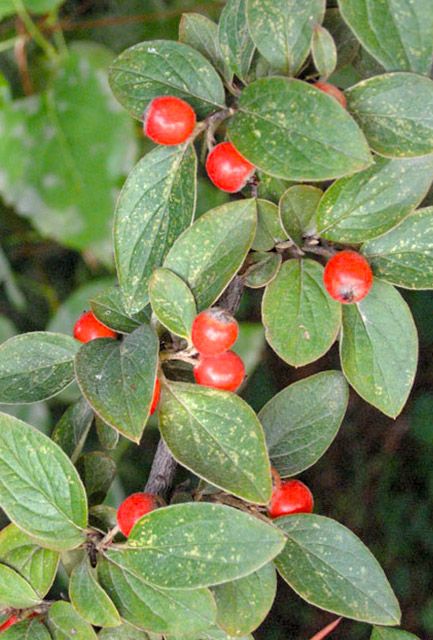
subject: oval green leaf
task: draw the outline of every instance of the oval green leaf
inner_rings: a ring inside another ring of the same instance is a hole
[[[201,53],[221,74],[226,80],[231,81],[232,75],[224,60],[218,37],[218,26],[211,20],[205,16],[198,13],[184,13],[181,18],[179,26],[179,40],[185,44],[190,46]]]
[[[226,64],[232,75],[235,75],[245,83],[253,58],[255,46],[251,38],[247,22],[246,10],[247,0],[228,0],[223,8],[221,12],[218,29],[218,35],[220,47]]]
[[[98,583],[89,562],[87,556],[81,563],[77,565],[70,576],[69,589],[69,593],[72,604],[78,613],[89,623],[95,626],[102,627],[115,627],[121,624],[121,620],[119,614],[111,599],[104,590]]]
[[[53,640],[45,625],[37,620],[27,620],[14,625],[2,633],[2,640]]]
[[[76,466],[87,492],[88,504],[92,506],[103,503],[116,475],[117,468],[115,462],[108,454],[98,451],[92,451],[83,454],[78,460]]]
[[[320,25],[316,25],[313,30],[312,49],[312,53],[314,64],[319,73],[322,78],[326,79],[332,74],[336,67],[337,61],[337,50],[336,45],[332,36],[328,30]]]
[[[282,226],[289,237],[301,248],[303,244],[304,237],[313,234],[315,230],[315,220],[317,208],[323,193],[321,189],[308,185],[294,185],[287,190],[282,196],[279,203],[279,213]]]
[[[150,321],[150,311],[148,306],[135,314],[128,314],[124,308],[121,291],[119,287],[112,287],[98,294],[90,299],[90,305],[94,314],[102,323],[118,333],[128,334],[141,325]]]
[[[69,406],[56,425],[51,435],[52,440],[70,457],[73,463],[75,463],[83,448],[86,441],[93,422],[94,416],[93,410],[85,399],[81,397],[77,402]]]
[[[267,200],[257,199],[257,225],[256,234],[251,248],[258,251],[269,251],[274,248],[275,244],[279,242],[287,239],[286,235],[280,223],[278,207],[274,203]]]
[[[15,570],[4,564],[0,564],[0,607],[9,607],[18,609],[34,607],[40,602],[40,598],[28,581],[24,578]]]
[[[75,637],[80,640],[97,640],[97,636],[91,625],[88,624],[74,609],[70,603],[61,601],[57,601],[50,607],[48,617],[48,625],[55,640],[70,640]]]
[[[244,282],[247,287],[254,288],[260,288],[265,286],[271,282],[277,275],[282,263],[282,255],[274,252],[252,252],[248,258],[248,267],[243,276]]]
[[[391,629],[380,627],[374,627],[371,635],[370,640],[420,640],[418,637],[410,633],[401,630],[395,629]]]
[[[160,322],[171,332],[188,340],[190,339],[192,324],[197,312],[194,296],[189,288],[181,278],[168,269],[161,268],[155,270],[150,280],[149,289],[150,300],[153,311]]]
[[[149,640],[149,637],[146,632],[140,630],[124,622],[120,626],[113,629],[103,629],[99,632],[98,636],[98,640]]]

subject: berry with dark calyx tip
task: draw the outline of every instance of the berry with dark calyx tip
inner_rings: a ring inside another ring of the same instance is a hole
[[[209,154],[206,161],[206,170],[209,177],[216,187],[223,191],[230,193],[234,193],[240,191],[255,172],[255,167],[239,153],[232,143],[228,142],[224,142],[215,146]]]
[[[184,143],[192,134],[195,128],[196,122],[196,114],[190,105],[182,99],[172,96],[161,96],[152,100],[145,112],[143,126],[144,134],[154,142],[163,145],[172,146]]]
[[[152,401],[150,409],[150,416],[154,414],[159,403],[161,392],[161,387],[160,382],[158,378],[156,378],[154,388]]]
[[[276,484],[273,491],[268,511],[271,518],[277,518],[283,516],[299,513],[312,513],[314,505],[313,495],[307,486],[302,482],[295,479],[286,480]]]
[[[326,93],[337,100],[343,108],[347,108],[347,100],[343,92],[335,86],[329,83],[325,82],[317,81],[314,85],[316,88]]]
[[[135,493],[126,498],[119,507],[117,513],[117,521],[120,531],[125,535],[123,536],[128,537],[133,527],[140,518],[152,511],[158,506],[154,495],[147,493]]]
[[[200,354],[207,356],[217,355],[223,353],[231,348],[238,338],[239,328],[237,322],[229,312],[224,309],[216,307],[201,312],[196,317],[192,325],[192,344]]]
[[[84,343],[86,343],[94,339],[101,338],[110,338],[117,339],[118,334],[107,327],[100,322],[90,310],[81,315],[77,322],[75,324],[73,331],[74,338]]]
[[[361,301],[369,292],[373,283],[373,274],[369,264],[365,258],[360,254],[351,250],[344,250],[332,256],[326,265],[324,272],[324,285],[330,296],[334,299],[344,304],[349,304]]]
[[[0,633],[7,630],[8,629],[19,621],[18,617],[16,615],[12,615],[2,624],[0,626]]]
[[[232,351],[227,351],[223,353],[215,356],[202,356],[197,364],[194,368],[194,375],[196,382],[200,385],[233,392],[239,388],[245,377],[245,368],[242,360],[237,354]]]

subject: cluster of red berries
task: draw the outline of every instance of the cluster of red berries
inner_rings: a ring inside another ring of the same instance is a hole
[[[73,332],[74,338],[81,342],[86,343],[92,340],[100,338],[118,339],[118,334],[101,323],[91,311],[87,311],[80,316],[74,326]],[[161,389],[160,380],[156,378],[150,410],[150,416],[155,412],[160,399]]]
[[[360,254],[351,250],[343,250],[332,256],[326,265],[324,272],[324,285],[330,296],[334,299],[344,304],[349,304],[358,302],[367,296],[373,284],[373,274],[370,266],[367,260]]]
[[[198,363],[194,368],[194,376],[197,383],[201,385],[234,392],[239,388],[245,377],[245,368],[242,360],[237,354],[230,350],[238,338],[239,329],[238,324],[231,314],[222,308],[215,307],[199,313],[194,320],[192,327],[192,344],[200,355]]]
[[[270,517],[274,519],[279,517],[301,513],[310,513],[313,511],[314,503],[313,495],[308,487],[302,482],[296,479],[282,480],[276,470],[272,469],[274,484],[271,500],[268,507],[268,513]]]

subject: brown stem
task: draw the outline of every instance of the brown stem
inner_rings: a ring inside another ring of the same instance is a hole
[[[177,464],[168,449],[162,438],[159,442],[152,465],[148,480],[145,487],[145,491],[154,495],[165,495],[171,487],[175,476]]]
[[[21,80],[24,93],[28,96],[33,94],[33,86],[29,72],[26,47],[28,36],[25,28],[21,20],[17,17],[16,24],[17,32],[20,36],[15,45],[14,49],[15,57]]]

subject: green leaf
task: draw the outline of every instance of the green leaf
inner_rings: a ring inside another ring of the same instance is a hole
[[[196,193],[196,158],[193,146],[183,145],[172,147],[159,146],[142,158],[129,175],[120,195],[116,209],[114,228],[114,242],[116,265],[126,311],[130,314],[140,311],[148,302],[148,282],[154,268],[161,265],[166,254],[178,236],[190,225],[194,215]]]
[[[41,600],[47,594],[54,580],[57,571],[59,556],[56,552],[48,549],[44,549],[37,545],[35,541],[13,524],[10,524],[0,531],[0,561],[14,569],[30,583]]]
[[[432,66],[433,44],[433,17],[429,0],[418,0],[414,3],[409,0],[383,0],[379,2],[370,2],[366,0],[339,0],[339,7],[344,19],[353,31],[365,49],[379,61],[386,70],[391,71],[401,70],[412,71],[428,75]]]
[[[0,414],[0,506],[6,513],[10,520],[42,546],[57,550],[73,549],[83,542],[85,528],[87,524],[87,506],[85,492],[78,474],[68,458],[60,448],[47,437],[22,421],[5,414]]]
[[[262,428],[253,410],[240,398],[232,393],[193,384],[168,382],[164,387],[159,411],[161,435],[175,459],[199,476],[224,490],[250,502],[265,504],[270,500],[272,489],[269,460]]]
[[[376,280],[372,289],[366,298],[356,305],[344,305],[342,337],[340,344],[340,354],[343,371],[347,379],[361,397],[387,415],[394,418],[400,413],[405,404],[411,389],[416,371],[418,356],[418,342],[416,328],[409,307],[395,288],[387,283]]]
[[[89,309],[89,303],[90,299],[99,294],[107,287],[113,285],[113,278],[100,278],[89,282],[79,287],[61,303],[47,325],[47,331],[57,333],[62,333],[72,335],[75,323],[81,314]]]
[[[116,475],[116,464],[112,458],[105,453],[98,451],[93,451],[84,454],[79,458],[76,466],[87,492],[89,507],[104,502],[106,496]]]
[[[119,433],[114,429],[110,426],[103,422],[103,420],[96,415],[95,422],[96,430],[98,437],[100,443],[104,449],[112,450],[115,449],[119,441]]]
[[[247,12],[249,26],[252,38],[259,51],[268,61],[274,69],[284,74],[295,75],[301,68],[309,52],[315,24],[322,22],[325,10],[325,0],[304,0],[301,4],[295,0],[247,0]]]
[[[80,398],[78,401],[69,407],[62,416],[56,425],[51,436],[52,440],[75,462],[82,450],[93,422],[94,416],[93,412],[89,404],[84,398]]]
[[[315,464],[330,446],[338,432],[346,411],[349,397],[348,386],[342,374],[337,371],[325,371],[294,383],[284,389],[270,400],[259,413],[259,418],[264,428],[268,449],[272,464],[283,477],[293,476]]]
[[[224,505],[197,502],[175,505],[153,511],[142,518],[134,527],[126,545],[106,551],[108,559],[150,584],[164,588],[190,590],[219,584],[243,577],[257,570],[272,560],[284,547],[284,536],[277,528],[243,512]]]
[[[2,632],[2,640],[52,640],[52,638],[44,624],[43,624],[37,620],[28,620],[28,619],[20,623],[14,625],[7,630]]]
[[[288,537],[284,550],[276,560],[277,569],[286,582],[308,603],[348,618],[366,622],[388,625],[400,624],[400,608],[382,569],[372,554],[352,532],[337,522],[328,518],[311,514],[302,514],[278,518],[278,524]]]
[[[433,80],[411,73],[389,73],[364,80],[346,91],[349,110],[357,121],[364,133],[372,149],[381,155],[388,157],[411,157],[422,156],[433,152],[433,123],[431,116],[433,105]]]
[[[359,42],[354,34],[341,17],[340,11],[336,8],[329,8],[326,12],[324,21],[324,25],[332,36],[337,48],[337,69],[341,69],[348,66],[354,59],[360,47]]]
[[[138,627],[154,633],[174,634],[194,636],[210,627],[216,621],[216,605],[210,592],[206,589],[183,591],[159,588],[148,584],[135,570],[120,566],[114,562],[103,559],[98,564],[98,573],[101,583],[110,595],[124,619]]]
[[[263,326],[261,322],[239,322],[239,335],[233,349],[242,359],[244,363],[247,377],[252,375],[254,371],[261,362],[266,345]]]
[[[330,179],[353,173],[365,168],[371,164],[370,152],[363,134],[349,114],[336,100],[303,81],[278,77],[262,78],[251,84],[243,91],[239,101],[239,109],[229,125],[229,137],[240,153],[258,168],[276,177],[299,181],[317,181]]]
[[[180,97],[190,103],[201,119],[214,111],[223,107],[225,102],[224,88],[220,78],[214,68],[200,53],[189,46],[181,43],[161,40],[141,42],[125,51],[112,64],[110,72],[110,82],[113,92],[121,104],[137,119],[141,119],[148,104],[155,97],[167,95]]]
[[[287,190],[281,197],[279,205],[279,213],[282,226],[289,237],[300,247],[302,247],[304,237],[313,234],[315,230],[315,220],[317,208],[323,193],[321,189],[308,185],[294,185]]]
[[[6,202],[13,205],[19,214],[29,217],[39,232],[76,249],[92,249],[105,263],[111,264],[111,236],[112,214],[117,195],[119,182],[132,164],[136,148],[132,122],[116,103],[109,90],[106,71],[113,55],[105,47],[92,43],[78,43],[71,46],[69,56],[65,56],[59,69],[48,89],[40,94],[13,101],[0,110],[0,162],[2,169],[0,191]]]
[[[74,379],[73,361],[79,345],[73,338],[65,335],[45,332],[32,332],[12,337],[0,346],[0,402],[8,404],[19,404],[37,402],[51,397],[57,394],[69,385]]]
[[[379,627],[374,627],[371,635],[369,640],[420,640],[418,637],[410,633],[401,630],[395,629],[391,629]]]
[[[102,292],[90,299],[90,305],[93,312],[100,321],[107,326],[117,332],[127,334],[143,324],[149,323],[150,317],[150,311],[148,306],[137,313],[129,315],[124,308],[121,292],[118,287],[112,287]]]
[[[194,295],[199,311],[211,306],[218,298],[241,266],[252,244],[256,229],[256,202],[251,199],[234,201],[210,211],[203,215],[177,239],[166,258],[164,266],[173,271],[188,284]]]
[[[134,442],[139,442],[148,418],[156,377],[159,343],[155,333],[149,326],[143,325],[130,334],[121,342],[110,339],[100,339],[91,341],[81,347],[75,362],[77,380],[83,394],[93,409],[103,421]]]
[[[205,16],[198,13],[186,13],[182,15],[179,26],[179,41],[195,49],[211,62],[224,78],[231,82],[232,74],[225,63],[218,37],[218,26],[211,20]]]
[[[71,640],[71,638],[76,638],[80,640],[97,640],[97,635],[93,629],[74,609],[70,603],[61,601],[57,601],[49,608],[48,621],[49,627],[53,635],[54,640]]]
[[[262,318],[266,333],[266,339],[275,352],[285,361],[293,366],[302,366],[318,359],[328,351],[336,339],[341,323],[341,306],[329,297],[323,285],[323,267],[317,262],[310,260],[289,260],[284,263],[275,279],[267,287],[262,302]]]
[[[396,225],[414,209],[424,198],[433,180],[433,155],[419,158],[395,159],[376,158],[374,166],[353,176],[341,179],[334,183],[326,192],[320,203],[317,214],[317,231],[321,236],[333,241],[340,242],[358,243],[383,234]]]
[[[190,339],[192,324],[197,312],[194,296],[183,280],[174,273],[167,269],[160,268],[154,271],[150,280],[149,287],[149,294],[152,308],[159,321],[171,332],[188,340]]]
[[[243,276],[245,285],[251,288],[260,288],[265,286],[271,282],[276,276],[278,273],[282,263],[282,259],[281,255],[273,252],[269,253],[261,252],[252,252],[248,258],[248,267]]]
[[[377,277],[400,287],[411,289],[433,289],[433,206],[415,211],[396,227],[381,237],[370,241],[363,245],[362,251],[369,261]]]
[[[0,607],[10,607],[18,609],[22,608],[33,607],[40,602],[40,598],[26,579],[25,579],[13,569],[4,564],[0,564]]]
[[[332,74],[336,67],[337,61],[337,52],[336,45],[332,36],[326,28],[320,25],[316,25],[313,30],[312,51],[313,60],[316,68],[322,78],[326,79]]]
[[[71,575],[69,585],[69,593],[72,604],[78,613],[89,623],[95,626],[104,627],[115,627],[121,624],[120,617],[115,606],[107,594],[98,583],[89,562],[87,556],[80,564],[76,566]]]
[[[113,629],[103,629],[99,632],[98,637],[99,640],[150,640],[146,632],[140,630],[124,622],[120,626]]]
[[[276,570],[271,562],[259,570],[244,578],[215,587],[214,592],[217,605],[217,622],[230,636],[235,637],[246,635],[255,630],[267,616],[275,598],[277,587]]]
[[[257,199],[257,225],[256,234],[252,246],[253,250],[264,251],[269,251],[274,248],[275,244],[279,242],[287,239],[286,235],[280,223],[278,208],[274,203],[263,199]]]
[[[225,62],[232,74],[236,76],[245,83],[253,58],[255,47],[250,35],[247,22],[246,10],[247,0],[228,0],[222,10],[220,17],[218,29],[218,34],[220,46]]]

